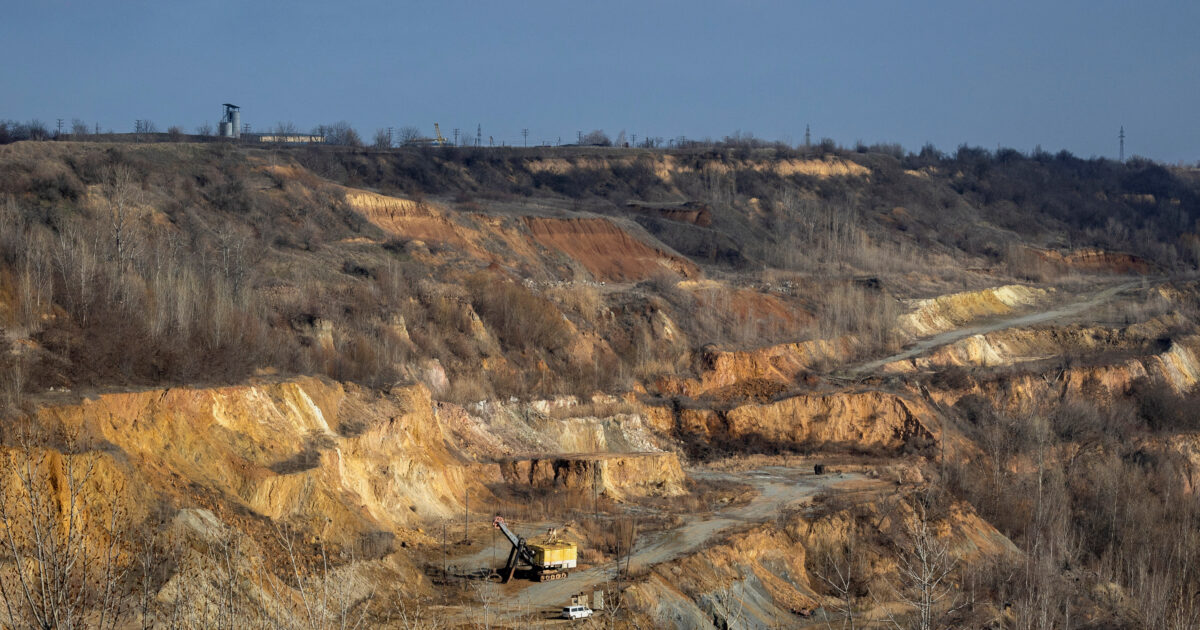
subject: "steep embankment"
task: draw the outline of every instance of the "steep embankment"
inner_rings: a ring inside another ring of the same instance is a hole
[[[615,499],[642,496],[678,496],[686,493],[684,486],[685,476],[675,453],[627,453],[629,454],[579,455],[563,455],[540,458],[511,460],[501,463],[501,471],[505,481],[515,485],[525,485],[535,488],[600,494]]]
[[[543,246],[561,252],[584,267],[597,281],[634,281],[644,279],[664,269],[688,277],[697,275],[700,270],[690,261],[654,248],[634,238],[607,219],[597,218],[560,219],[535,217],[525,217],[525,223],[533,240]]]
[[[246,509],[277,521],[290,521],[319,529],[327,523],[336,524],[333,535],[344,540],[378,530],[396,531],[456,511],[464,489],[499,476],[497,470],[475,464],[446,448],[447,437],[434,416],[428,391],[421,386],[396,389],[386,396],[318,379],[306,378],[287,382],[206,389],[179,388],[101,395],[76,405],[44,407],[38,414],[39,426],[60,427],[112,445],[131,463],[143,483],[172,505],[189,506],[201,494],[233,511]]]
[[[888,392],[868,390],[795,395],[770,402],[745,404],[726,410],[681,408],[674,411],[674,433],[684,442],[700,448],[766,450],[804,446],[829,446],[871,449],[896,449],[910,442],[927,443],[932,441],[939,424],[937,412],[923,401]]]

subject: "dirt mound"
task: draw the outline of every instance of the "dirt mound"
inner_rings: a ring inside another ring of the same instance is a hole
[[[1029,305],[1047,296],[1047,290],[1021,285],[1008,285],[984,290],[958,293],[909,302],[913,312],[901,316],[898,323],[901,330],[915,337],[927,336],[954,329],[974,319],[1009,314],[1017,307]]]
[[[630,453],[624,454],[562,455],[542,458],[509,460],[501,464],[501,471],[505,481],[511,484],[526,485],[536,488],[554,488],[586,492],[597,492],[615,499],[631,496],[679,496],[685,494],[684,481],[685,477],[677,456],[672,453]]]
[[[600,218],[560,219],[535,217],[526,217],[525,222],[532,239],[540,245],[561,252],[585,267],[597,281],[635,281],[644,279],[665,268],[686,277],[699,275],[699,269],[689,261],[656,249],[634,238],[609,220]]]

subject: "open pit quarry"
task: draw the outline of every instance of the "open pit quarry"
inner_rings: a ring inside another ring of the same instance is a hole
[[[1018,163],[831,151],[569,149],[446,151],[253,148],[226,145],[24,142],[0,147],[0,309],[4,415],[0,459],[0,627],[528,628],[570,625],[612,628],[1190,628],[1200,614],[1196,492],[1200,466],[1200,300],[1194,230],[1200,186],[1189,173],[1152,165],[1023,160]],[[556,617],[582,595],[594,616],[574,623]],[[571,554],[564,566],[538,565],[533,548]],[[1021,181],[1050,182],[1032,193]]]

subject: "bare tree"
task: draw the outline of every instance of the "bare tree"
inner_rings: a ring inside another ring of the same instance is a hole
[[[739,575],[739,579],[724,585],[714,593],[713,597],[715,606],[718,610],[723,622],[722,626],[731,630],[736,630],[742,624],[745,613],[745,601],[744,596],[745,586],[744,577]]]
[[[87,123],[80,119],[76,118],[72,120],[71,133],[72,137],[76,139],[88,136],[90,133],[90,129]]]
[[[294,135],[300,133],[298,128],[294,123],[281,121],[276,123],[273,132],[276,135],[286,136],[287,135]]]
[[[214,135],[214,131],[213,127],[210,122],[206,122],[196,127],[195,131],[197,135],[201,136],[210,137]]]
[[[958,608],[958,593],[951,582],[957,567],[957,561],[950,555],[948,546],[936,536],[923,508],[919,507],[916,520],[906,525],[909,547],[899,556],[897,569],[901,586],[893,588],[899,600],[914,609],[915,618],[910,627],[920,630],[937,630],[947,627],[942,622],[947,616]],[[898,630],[902,630],[900,623],[889,614],[889,620]]]
[[[612,142],[608,135],[603,130],[594,130],[586,134],[583,134],[580,140],[580,145],[591,146],[611,146]]]
[[[366,625],[369,604],[374,596],[373,592],[363,596],[356,596],[347,582],[335,575],[328,550],[323,540],[318,540],[316,549],[319,565],[315,567],[308,566],[303,562],[295,531],[286,526],[278,526],[275,530],[276,539],[285,553],[294,583],[302,601],[304,615],[295,625],[312,630],[335,628],[339,630],[355,630]],[[353,555],[347,559],[353,563]]]
[[[500,594],[495,583],[487,581],[477,581],[472,583],[472,589],[478,602],[478,610],[482,616],[477,616],[474,622],[475,627],[482,628],[486,630],[491,628],[491,609],[500,600]]]
[[[814,574],[830,588],[838,600],[835,609],[841,619],[840,628],[844,630],[856,630],[855,611],[855,595],[857,584],[855,570],[855,537],[852,530],[841,552],[836,554],[831,550],[825,550],[824,571],[814,570]],[[823,608],[822,613],[826,628],[833,630],[833,625],[828,612]]]
[[[381,150],[391,148],[392,140],[391,135],[387,129],[379,128],[375,133],[374,137],[373,148]]]
[[[24,402],[23,394],[28,382],[32,362],[28,351],[21,350],[16,352],[9,353],[0,363],[3,367],[3,389],[7,407],[13,410],[19,410]]]
[[[117,165],[109,168],[105,177],[104,190],[107,203],[107,221],[112,240],[113,253],[119,265],[123,267],[136,255],[140,239],[135,239],[135,233],[139,227],[137,219],[138,208],[144,201],[143,189],[134,171],[126,165]]]
[[[445,619],[431,612],[427,602],[406,600],[398,595],[392,608],[388,613],[387,622],[396,621],[403,630],[441,630],[447,627]]]
[[[97,460],[95,454],[60,454],[35,446],[31,435],[22,429],[17,436],[18,447],[0,454],[0,549],[12,559],[14,570],[0,575],[0,600],[4,622],[10,627],[71,630],[77,628],[114,628],[121,620],[121,596],[117,589],[125,570],[118,560],[122,535],[118,527],[125,517],[115,500],[110,500],[108,509],[98,514],[87,509],[99,505],[93,480]]]
[[[399,129],[398,143],[402,145],[407,146],[416,144],[421,137],[421,133],[418,127],[412,126],[404,126]]]
[[[53,246],[52,254],[59,281],[55,283],[63,289],[58,293],[62,298],[61,302],[76,321],[81,325],[86,325],[91,315],[91,308],[95,295],[95,278],[99,263],[96,248],[74,224],[69,225],[59,232]]]
[[[320,125],[313,129],[313,134],[325,137],[326,143],[334,145],[358,146],[362,146],[362,141],[359,135],[347,121],[340,121],[335,123],[324,125]]]

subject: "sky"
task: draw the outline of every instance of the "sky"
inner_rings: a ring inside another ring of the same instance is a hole
[[[1127,153],[1169,162],[1200,162],[1200,6],[1195,0],[946,2],[673,1],[322,1],[252,2],[0,0],[0,119],[81,120],[120,132],[132,131],[136,119],[151,119],[161,131],[174,124],[190,132],[206,122],[215,126],[225,101],[242,106],[242,121],[261,131],[291,121],[302,130],[345,119],[368,140],[378,128],[412,126],[431,136],[436,121],[448,136],[455,127],[519,147],[526,128],[529,143],[572,142],[578,133],[601,128],[611,136],[721,138],[736,132],[798,144],[809,125],[814,142],[827,137],[841,144],[896,142],[913,152],[928,142],[947,152],[961,145],[1069,151],[1082,157],[1118,155],[1118,128],[1125,127]]]

